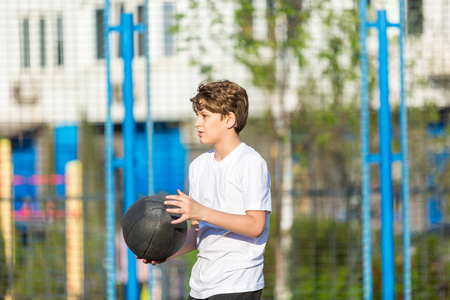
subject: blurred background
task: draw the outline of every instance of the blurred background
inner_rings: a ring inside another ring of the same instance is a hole
[[[270,235],[265,254],[265,280],[264,299],[361,299],[363,295],[361,188],[361,84],[358,0],[184,0],[178,1],[110,0],[105,14],[106,1],[98,0],[1,0],[0,8],[0,299],[106,299],[108,270],[114,269],[116,297],[125,300],[126,283],[129,278],[125,247],[120,230],[124,207],[124,169],[116,167],[113,175],[115,202],[114,267],[107,259],[107,206],[105,132],[108,110],[111,114],[114,157],[124,157],[123,121],[125,116],[123,96],[124,67],[119,33],[111,32],[106,45],[104,22],[107,14],[110,26],[119,26],[121,13],[133,14],[134,24],[148,23],[148,38],[141,32],[134,32],[133,85],[133,112],[136,133],[134,140],[136,199],[151,193],[175,193],[177,188],[188,192],[187,172],[189,164],[196,156],[211,148],[198,143],[190,98],[195,96],[197,87],[204,80],[230,79],[246,88],[250,103],[249,121],[240,136],[243,141],[257,150],[267,161],[271,173],[273,206]],[[408,116],[411,250],[411,283],[413,299],[450,299],[450,128],[450,0],[404,0],[405,29],[404,46],[406,103]],[[145,299],[185,299],[189,291],[188,281],[195,252],[150,269],[139,262],[136,270],[140,298]],[[373,299],[381,299],[380,200],[379,166],[371,165],[371,210]],[[399,30],[394,28],[388,30],[390,99],[392,114],[393,152],[400,151],[399,109],[400,103],[400,83]],[[377,32],[369,30],[367,41],[368,59],[370,152],[378,152],[378,45]],[[395,162],[392,166],[394,211],[396,298],[403,299],[401,165]],[[375,20],[377,10],[386,10],[389,22],[399,23],[400,6],[397,0],[367,0],[367,20]],[[151,142],[147,139],[149,122]]]

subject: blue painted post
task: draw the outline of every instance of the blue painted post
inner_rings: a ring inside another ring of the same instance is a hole
[[[388,60],[388,46],[387,29],[388,25],[386,17],[386,11],[382,10],[377,13],[378,18],[377,23],[379,38],[379,85],[380,97],[379,120],[380,150],[380,169],[381,191],[381,242],[382,264],[382,299],[386,300],[394,299],[395,295],[395,276],[394,253],[393,214],[393,199],[392,176],[392,141],[391,114],[389,101]]]
[[[403,223],[404,294],[405,300],[409,300],[411,296],[410,257],[409,198],[407,132],[404,80],[403,40],[404,28],[404,2],[400,0],[400,24],[394,24],[387,22],[386,11],[378,11],[376,23],[370,23],[366,21],[366,0],[359,0],[361,58],[362,86],[361,91],[362,102],[361,107],[361,139],[362,177],[363,249],[363,262],[364,300],[372,299],[371,249],[370,242],[370,197],[369,178],[370,174],[369,163],[380,163],[381,209],[381,242],[382,264],[382,299],[395,299],[395,268],[393,218],[392,162],[397,161],[402,161],[402,185],[403,207],[402,217]],[[365,44],[366,40],[366,27],[373,27],[378,30],[379,40],[379,89],[380,93],[379,126],[379,133],[380,137],[378,154],[370,154],[368,148],[368,117],[367,112],[368,108],[367,55]],[[400,53],[401,103],[400,108],[401,154],[392,154],[391,114],[389,101],[388,44],[387,31],[388,27],[398,27],[400,31],[399,43]]]
[[[124,13],[121,16],[120,34],[121,44],[121,50],[123,61],[124,74],[123,87],[123,97],[125,112],[125,116],[123,122],[124,161],[124,212],[133,204],[136,199],[134,171],[135,159],[134,153],[135,147],[134,145],[136,132],[136,126],[133,114],[133,107],[134,103],[133,94],[132,64],[133,56],[133,32],[134,30],[132,14]],[[136,261],[135,256],[128,248],[128,280],[126,286],[126,299],[131,300],[139,298],[138,284],[136,274]]]
[[[109,7],[108,0],[105,4],[105,27],[108,31],[105,35],[105,57],[107,61],[108,110],[107,111],[107,121],[105,125],[106,149],[107,201],[107,267],[108,271],[107,286],[107,291],[108,299],[115,299],[115,282],[114,237],[115,219],[113,177],[113,168],[124,168],[124,212],[135,202],[137,196],[135,184],[135,165],[136,161],[135,152],[136,125],[133,113],[134,100],[133,95],[133,88],[132,65],[134,49],[133,44],[133,35],[134,31],[143,31],[144,27],[141,24],[134,26],[132,14],[122,13],[120,25],[109,27],[107,19]],[[123,97],[125,112],[122,129],[124,149],[124,159],[113,158],[112,144],[113,136],[113,126],[111,118],[111,103],[112,96],[110,78],[110,66],[108,44],[109,46],[108,35],[112,31],[120,32],[121,48],[121,53],[123,61],[123,69],[124,73],[123,86]],[[136,262],[135,255],[128,249],[127,255],[128,267],[128,279],[125,294],[127,300],[139,299],[139,287],[136,275]]]
[[[402,212],[403,234],[402,238],[403,240],[403,278],[404,290],[403,294],[405,300],[411,300],[411,265],[410,242],[410,228],[409,195],[409,173],[408,150],[407,123],[407,112],[405,100],[404,77],[404,65],[403,46],[405,29],[404,22],[404,0],[399,0],[399,25],[400,33],[399,37],[400,71],[400,84],[401,88],[400,95],[401,99],[400,110],[401,147],[402,157]]]
[[[115,259],[115,206],[114,183],[113,142],[113,124],[111,116],[112,94],[112,89],[110,75],[109,33],[109,1],[105,0],[105,5],[103,13],[104,55],[106,62],[107,105],[107,115],[105,125],[105,169],[106,191],[106,277],[106,291],[108,300],[116,300],[116,275],[115,270],[116,266]]]
[[[373,291],[372,268],[372,246],[371,223],[370,194],[370,175],[369,152],[369,122],[368,71],[368,61],[366,45],[367,34],[366,13],[366,8],[367,4],[366,0],[360,0],[359,7],[359,17],[360,21],[359,26],[360,48],[361,88],[361,162],[362,184],[362,221],[363,225],[362,240],[363,248],[362,252],[363,258],[363,286],[364,300],[372,300]]]
[[[150,69],[149,28],[149,5],[148,0],[146,0],[144,8],[144,36],[145,46],[146,68],[146,103],[147,107],[146,116],[146,128],[148,147],[148,172],[149,176],[148,181],[148,191],[149,195],[154,194],[153,177],[153,165],[152,161],[153,155],[153,122],[151,114],[151,99],[150,86],[151,82],[150,77]],[[151,265],[149,265],[149,273],[148,286],[150,297],[152,297],[153,285],[153,269]]]

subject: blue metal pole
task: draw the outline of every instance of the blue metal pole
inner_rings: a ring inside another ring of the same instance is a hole
[[[144,8],[144,36],[145,46],[146,68],[146,98],[147,102],[146,123],[146,127],[148,147],[148,172],[149,176],[148,180],[148,189],[149,195],[154,194],[153,179],[153,166],[152,159],[153,155],[152,151],[153,149],[152,145],[153,133],[153,122],[151,114],[151,97],[150,88],[151,84],[150,71],[150,56],[149,29],[149,5],[148,0],[146,0]],[[152,298],[153,283],[153,269],[151,265],[149,265],[149,272],[148,287],[150,295],[150,298]]]
[[[132,14],[124,13],[121,16],[120,34],[121,44],[121,50],[123,61],[124,74],[123,87],[123,97],[125,112],[125,116],[123,122],[124,161],[124,186],[125,190],[124,197],[124,212],[130,207],[136,199],[135,182],[135,144],[136,126],[133,113],[133,103],[134,105],[133,92],[132,65],[133,55],[133,34],[134,30]],[[128,248],[128,280],[126,286],[126,299],[131,300],[139,298],[137,277],[136,276],[136,261],[135,256]]]
[[[363,252],[363,291],[365,300],[371,300],[373,295],[372,272],[372,250],[370,196],[370,166],[368,161],[369,153],[369,137],[368,88],[368,63],[366,45],[367,32],[366,15],[366,0],[360,0],[359,5],[359,27],[360,49],[361,85],[361,154],[362,188],[362,216],[363,230],[362,234]]]
[[[147,112],[146,125],[148,148],[148,168],[149,180],[148,184],[149,188],[148,190],[150,195],[154,194],[153,179],[153,165],[152,160],[153,154],[152,149],[153,151],[153,122],[151,114],[151,97],[150,88],[151,84],[150,71],[150,55],[149,26],[149,5],[148,0],[145,1],[144,25],[145,29],[144,34],[145,46],[146,68],[146,86]],[[149,265],[149,272],[148,287],[150,295],[150,299],[152,298],[153,282],[153,269],[151,265]]]
[[[149,39],[149,33],[148,10],[148,0],[146,0],[145,4],[144,25],[145,46],[146,68],[146,98],[147,102],[146,121],[146,125],[148,145],[148,151],[149,181],[149,191],[148,189],[150,195],[154,193],[153,186],[153,179],[152,156],[152,148],[153,126],[153,122],[151,114],[151,107],[150,78],[150,62]]]
[[[106,73],[107,95],[107,116],[105,126],[105,162],[106,196],[106,277],[107,275],[106,284],[107,300],[116,300],[116,296],[115,251],[115,208],[114,185],[113,147],[113,123],[111,117],[112,91],[110,75],[109,35],[109,1],[106,0],[103,15],[104,55],[106,62]]]
[[[403,45],[405,28],[404,27],[404,0],[399,0],[400,26],[399,44],[400,58],[400,83],[401,87],[400,120],[401,139],[402,165],[402,212],[403,234],[402,238],[403,240],[403,268],[404,272],[403,276],[404,292],[404,300],[411,300],[411,269],[410,246],[410,236],[409,203],[409,174],[408,151],[407,122],[407,113],[405,100],[404,77],[404,66]]]
[[[391,114],[389,101],[388,62],[388,46],[387,31],[388,23],[386,17],[386,11],[382,10],[377,13],[378,18],[377,23],[379,38],[379,80],[380,102],[379,117],[380,153],[380,168],[381,190],[381,242],[382,264],[382,299],[387,300],[394,299],[395,295],[395,278],[394,255],[393,215],[393,199],[392,176],[392,145],[391,122]]]

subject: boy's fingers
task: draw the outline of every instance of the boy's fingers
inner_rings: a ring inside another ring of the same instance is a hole
[[[167,195],[166,198],[167,199],[170,201],[180,201],[184,198],[182,198],[178,195]]]
[[[189,196],[180,190],[178,189],[177,191],[178,195],[166,195],[166,197],[164,198],[169,199],[180,200],[184,198],[185,197],[189,197]]]
[[[164,204],[167,205],[179,206],[179,202],[181,201],[171,200],[167,200],[169,201],[164,201]]]
[[[166,209],[167,212],[177,214],[182,214],[182,212],[180,208],[168,208],[170,209]]]
[[[171,222],[171,224],[177,224],[182,223],[182,222],[187,220],[187,218],[183,216],[181,216],[181,217]]]

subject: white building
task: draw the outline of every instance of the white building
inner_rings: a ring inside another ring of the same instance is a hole
[[[34,124],[65,122],[77,122],[85,112],[90,122],[104,122],[106,114],[106,72],[104,55],[101,46],[103,42],[102,29],[104,1],[27,1],[23,0],[12,3],[4,3],[0,5],[1,28],[0,41],[3,57],[0,61],[0,76],[2,80],[0,84],[0,133],[7,135],[14,134],[16,125],[23,129]],[[198,72],[198,68],[190,64],[190,51],[178,51],[183,45],[183,40],[176,35],[169,32],[169,27],[175,24],[176,14],[186,10],[189,1],[149,1],[150,49],[151,78],[150,82],[152,118],[156,121],[177,121],[194,118],[189,98],[195,95],[197,86],[205,77]],[[146,109],[146,82],[143,38],[135,34],[134,85],[135,116],[137,120],[144,120]],[[111,75],[114,94],[114,103],[112,111],[115,121],[120,122],[123,117],[123,109],[121,101],[121,87],[123,74],[117,33],[110,33]],[[203,59],[217,63],[217,70],[221,77],[216,79],[229,78],[245,86],[248,82],[244,69],[231,59],[232,55],[225,56],[218,51]],[[143,1],[132,0],[128,1],[111,1],[110,18],[110,26],[118,25],[121,12],[133,13],[135,24],[143,20]],[[203,19],[192,20],[200,30],[205,29]],[[254,96],[251,110],[257,110],[260,97]],[[258,94],[248,87],[250,95]],[[211,43],[207,39],[198,43]]]
[[[103,41],[101,28],[103,1],[98,0],[84,1],[38,1],[21,0],[13,2],[4,2],[0,6],[1,27],[0,42],[3,55],[0,61],[0,108],[0,123],[12,129],[14,124],[32,124],[79,121],[81,113],[86,113],[89,120],[95,122],[104,122],[106,113],[106,80],[105,61],[100,45]],[[197,12],[188,8],[188,1],[159,1],[149,1],[151,76],[151,112],[154,120],[183,120],[193,116],[188,99],[194,95],[198,83],[205,79],[196,66],[191,65],[192,54],[207,64],[214,65],[215,74],[220,74],[220,78],[230,78],[247,87],[250,95],[252,111],[257,115],[267,106],[262,95],[250,85],[251,79],[245,68],[233,59],[233,54],[223,47],[217,47],[207,28],[212,17],[208,12],[205,1],[201,1]],[[447,106],[449,102],[447,94],[450,69],[450,39],[449,28],[446,24],[450,13],[449,2],[444,0],[434,1],[405,0],[408,32],[405,43],[406,80],[407,88],[413,93],[408,95],[408,104],[420,105],[431,100],[441,106]],[[143,39],[136,34],[134,67],[135,115],[138,120],[144,118],[146,101],[146,83]],[[119,56],[118,33],[110,33],[111,76],[116,99],[112,112],[117,122],[124,116],[120,99],[122,76],[122,62]],[[133,13],[137,24],[143,20],[143,0],[111,1],[110,25],[118,25],[121,11]],[[169,33],[169,27],[174,24],[179,13],[186,15],[179,25],[189,26],[202,38],[197,41],[198,50],[185,43],[185,36]],[[268,1],[254,0],[254,36],[262,37],[267,33],[264,15]],[[395,38],[397,29],[391,29],[391,95],[398,95],[398,58]],[[313,14],[310,24],[311,40],[311,56],[323,46],[323,29],[317,14]],[[398,22],[398,1],[371,1],[371,9],[386,9],[390,22]],[[220,9],[230,26],[224,26],[226,34],[232,33],[235,3],[228,1]],[[337,11],[350,8],[354,5],[352,1],[330,1]],[[297,84],[305,77],[294,69],[291,84]],[[296,98],[294,89],[288,95],[290,108],[295,106]],[[317,67],[313,62],[307,72],[317,71]],[[304,7],[313,7],[315,2],[310,0]],[[200,47],[205,47],[208,51],[206,55],[200,51]],[[421,78],[421,86],[416,85],[417,78]],[[309,61],[314,62],[314,57],[310,57]],[[5,126],[0,126],[3,134]],[[180,52],[181,48],[190,50]]]

